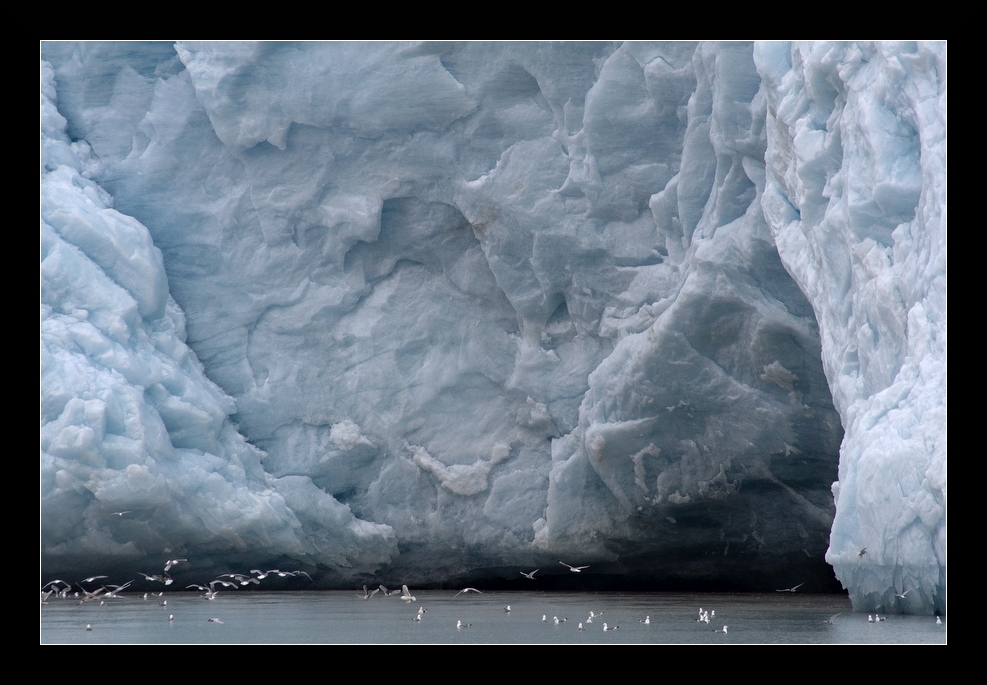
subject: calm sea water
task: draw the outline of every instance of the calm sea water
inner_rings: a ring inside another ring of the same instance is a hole
[[[866,615],[853,613],[848,598],[839,595],[777,594],[569,593],[510,592],[469,593],[454,597],[452,591],[413,591],[418,601],[408,604],[396,597],[377,597],[364,601],[354,592],[221,592],[214,601],[205,601],[200,593],[172,593],[162,598],[127,597],[80,605],[73,599],[51,599],[41,607],[40,642],[46,644],[569,644],[946,644],[946,624],[936,625],[934,616],[889,616],[885,622],[869,623]],[[715,614],[709,624],[696,621],[701,608]],[[419,623],[413,620],[420,606],[428,609]],[[603,623],[620,628],[603,632]],[[473,624],[457,630],[456,621]],[[590,612],[603,615],[587,622]],[[728,626],[727,634],[713,631]],[[568,620],[555,625],[553,617]],[[650,625],[639,622],[650,615]]]

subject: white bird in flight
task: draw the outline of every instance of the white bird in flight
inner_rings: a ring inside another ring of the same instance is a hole
[[[804,582],[790,588],[782,589],[778,589],[775,591],[780,592],[796,592],[798,588],[805,584],[804,583]]]
[[[561,561],[558,562],[562,565],[567,567],[572,572],[578,573],[585,569],[589,568],[589,565],[581,566],[572,566]]]
[[[364,595],[356,595],[365,601],[371,598],[380,591],[379,588],[372,590],[374,591],[368,591],[367,585],[363,585]]]
[[[126,589],[133,581],[133,579],[122,585],[116,586],[110,586],[111,590],[106,592],[102,597],[114,597],[118,598],[120,597],[119,593]]]
[[[535,579],[535,574],[541,569],[536,569],[530,573],[522,571],[519,573],[529,579]]]
[[[459,596],[461,594],[465,593],[474,592],[480,594],[484,593],[475,588],[470,587],[466,587],[458,592],[454,596],[454,598]]]
[[[407,585],[402,585],[402,590],[401,599],[408,603],[413,601],[417,601],[416,597],[412,596],[409,590]]]
[[[173,559],[167,561],[164,568],[164,572],[167,573],[170,569],[176,565],[181,562],[186,562],[189,560],[185,558],[179,558]]]

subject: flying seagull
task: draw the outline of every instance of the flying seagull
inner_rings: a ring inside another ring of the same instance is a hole
[[[167,561],[164,568],[164,572],[166,573],[174,566],[181,562],[186,562],[189,560],[185,558],[179,558],[177,559],[172,559]]]
[[[784,589],[776,589],[777,592],[796,592],[798,588],[805,584],[804,583],[804,582],[790,588]]]
[[[409,603],[413,601],[417,601],[416,597],[412,596],[407,586],[408,585],[402,585],[402,593],[400,598],[406,602]]]
[[[561,561],[558,562],[562,565],[567,567],[572,572],[578,573],[585,569],[589,568],[589,565],[583,566],[572,566]]]
[[[906,595],[910,590],[911,589],[906,589],[908,590],[904,590],[901,594],[895,593],[895,596],[901,599],[904,599]]]
[[[146,580],[151,581],[161,582],[166,585],[172,584],[173,578],[165,573],[166,574],[155,574],[151,575],[141,572],[137,572],[141,575],[144,576]]]
[[[368,591],[367,586],[363,585],[364,595],[356,595],[365,601],[371,598],[381,590],[378,588],[372,591]]]
[[[454,596],[454,598],[459,596],[461,594],[465,593],[474,592],[480,594],[484,593],[475,588],[470,587],[466,587],[458,592]]]
[[[133,581],[133,579],[122,585],[116,586],[108,586],[113,589],[106,592],[102,597],[114,597],[118,598],[120,597],[119,593],[126,589]]]
[[[520,573],[524,576],[529,579],[535,579],[535,574],[541,569],[535,569],[534,571],[530,572],[531,573],[521,571]]]

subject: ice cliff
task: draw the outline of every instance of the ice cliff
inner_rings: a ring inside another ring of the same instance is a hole
[[[941,43],[850,44],[534,43],[46,43],[42,45],[41,536],[44,572],[136,570],[165,555],[185,555],[202,569],[277,562],[307,569],[320,587],[345,587],[378,578],[414,583],[523,580],[517,570],[556,565],[556,583],[575,582],[557,559],[592,565],[582,582],[676,588],[833,589],[833,569],[859,610],[945,611],[945,45]]]

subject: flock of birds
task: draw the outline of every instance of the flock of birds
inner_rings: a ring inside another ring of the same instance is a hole
[[[578,622],[576,631],[585,631],[594,623],[594,619],[600,619],[604,615],[603,611],[597,613],[591,609],[584,622]],[[707,612],[700,608],[698,621],[708,624],[712,616],[715,616],[715,611]],[[602,632],[611,632],[620,629],[619,625],[602,622]],[[559,618],[557,615],[552,617],[551,621],[556,627],[569,622],[568,617]],[[421,622],[424,615],[428,611],[425,607],[420,607],[417,614],[412,620],[416,622]],[[473,627],[473,623],[466,623],[459,619],[455,622],[457,630]],[[643,625],[651,625],[651,616],[647,615],[637,621]],[[725,625],[721,628],[715,629],[711,632],[727,634],[729,626]],[[465,588],[452,597],[457,597],[467,591],[482,593],[474,588]],[[548,614],[543,614],[540,618],[542,622],[549,623]],[[504,606],[504,612],[509,614],[513,611],[511,605]]]
[[[61,578],[50,581],[42,587],[41,603],[46,605],[50,597],[77,599],[79,605],[97,600],[104,605],[108,599],[123,597],[122,592],[129,589],[136,578],[119,585],[104,584],[88,589],[109,576],[95,575],[78,581],[74,586]],[[286,578],[304,576],[311,581],[311,576],[303,570],[290,571],[278,569],[253,569],[248,573],[225,573],[205,584],[189,584],[184,589],[201,591],[205,600],[215,600],[221,588],[235,588],[258,585],[268,577]],[[397,596],[407,604],[418,601],[405,583],[400,590],[392,590],[381,584],[372,591],[364,584],[362,594],[356,595],[363,600],[370,600],[379,594],[383,597]],[[175,581],[169,573],[177,564],[189,562],[184,558],[167,559],[161,574],[138,573],[147,581],[169,586]],[[596,621],[602,623],[603,632],[617,631],[621,626],[599,620],[604,614],[590,611],[586,619],[578,624],[576,630],[585,631]],[[700,608],[695,621],[709,626],[717,613]],[[560,560],[559,563],[573,573],[580,573],[590,567],[588,565],[574,566]],[[428,609],[421,605],[411,620],[419,624],[423,621]],[[453,599],[468,593],[485,594],[475,587],[465,587],[454,594]],[[521,576],[533,581],[541,569],[530,571],[520,571]],[[567,623],[569,618],[553,616],[551,622],[557,626]],[[468,629],[474,625],[457,619],[456,630]],[[868,622],[873,623],[887,620],[886,616],[868,615]],[[164,597],[164,592],[144,592],[142,598]],[[776,592],[797,592],[804,582]],[[723,624],[722,628],[714,628],[712,632],[728,634],[728,626]],[[651,625],[651,615],[638,619],[642,625]],[[220,618],[208,618],[207,623],[223,624]],[[894,595],[903,601],[910,589]],[[841,614],[835,614],[824,622],[832,624]],[[513,610],[509,604],[502,609],[509,615]],[[541,622],[549,622],[548,614],[542,614]],[[86,624],[86,631],[92,631],[92,624]],[[167,600],[162,599],[160,604],[167,607]],[[172,622],[175,616],[171,613],[167,619]],[[937,615],[937,625],[942,623]]]
[[[77,599],[79,605],[96,600],[105,605],[107,599],[124,597],[121,593],[129,588],[136,578],[119,585],[103,584],[93,589],[85,587],[96,584],[99,580],[110,578],[106,575],[94,575],[78,581],[74,586],[64,579],[55,579],[44,584],[41,589],[41,604],[46,605],[51,597],[60,598]],[[235,589],[242,586],[257,585],[266,578],[273,576],[282,578],[304,576],[311,580],[311,576],[303,570],[289,571],[277,569],[264,570],[252,569],[249,574],[235,573],[225,573],[208,583],[208,587],[200,584],[188,584],[185,589],[195,589],[203,592],[203,598],[207,600],[215,600],[220,590],[217,586]],[[146,580],[168,586],[173,585],[174,579],[168,572],[179,563],[189,562],[185,557],[166,560],[162,573],[157,574],[137,573]],[[143,592],[142,599],[147,600],[153,597],[161,598],[160,606],[168,606],[162,590],[157,592]],[[208,618],[207,623],[224,623],[218,618]],[[92,625],[86,623],[86,631],[92,631]],[[168,620],[173,621],[175,616],[170,613]]]
[[[379,594],[384,597],[397,595],[408,604],[418,600],[411,593],[407,585],[402,585],[402,590],[389,590],[385,585],[380,585],[375,589],[371,590],[364,584],[362,594],[356,595],[362,600],[369,600]],[[597,613],[591,610],[584,622],[578,622],[576,631],[586,631],[588,626],[592,625],[595,619],[599,619],[603,616],[604,612]],[[429,610],[422,605],[410,620],[420,624]],[[454,594],[452,599],[468,593],[484,594],[484,592],[474,587],[465,587]],[[707,625],[716,612],[706,612],[700,607],[698,621],[704,621]],[[559,563],[574,573],[580,573],[590,566],[573,566],[560,560]],[[617,631],[621,626],[602,621],[602,630],[606,632]],[[473,627],[473,623],[467,623],[460,619],[456,620],[456,629],[461,630]],[[540,568],[529,572],[521,571],[521,575],[530,580],[535,580]],[[567,623],[568,617],[559,618],[556,614],[550,621],[557,626]],[[638,621],[645,626],[651,624],[651,617],[648,615]],[[729,626],[725,625],[721,629],[713,629],[713,632],[726,634]],[[504,613],[511,614],[513,610],[510,603],[503,608]],[[541,622],[549,622],[547,614],[542,614]],[[783,591],[795,591],[800,585]]]

